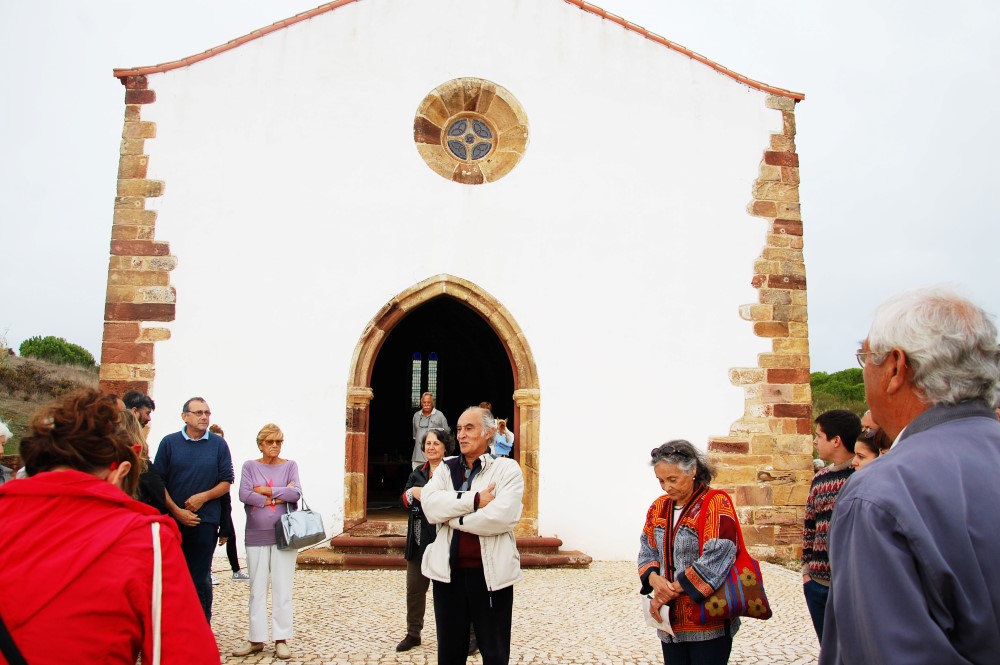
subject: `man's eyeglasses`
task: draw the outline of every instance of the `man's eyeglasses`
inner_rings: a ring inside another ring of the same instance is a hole
[[[860,367],[864,368],[866,364],[866,358],[869,356],[877,356],[881,354],[871,351],[865,351],[861,349],[854,352]]]
[[[866,440],[872,439],[876,433],[876,429],[871,427],[863,427],[861,431],[861,437]]]
[[[211,416],[211,411],[207,410],[190,411],[190,410],[186,412],[192,414],[197,417]]]

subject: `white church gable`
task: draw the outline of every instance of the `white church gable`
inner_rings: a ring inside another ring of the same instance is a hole
[[[355,348],[384,305],[426,280],[462,281],[502,306],[533,356],[538,401],[514,435],[534,437],[535,455],[528,463],[537,477],[536,531],[600,559],[632,559],[645,510],[660,492],[647,461],[650,449],[670,438],[685,438],[704,448],[712,438],[737,436],[733,423],[749,417],[770,440],[803,432],[775,428],[767,399],[732,384],[731,368],[758,368],[758,355],[777,350],[740,306],[759,302],[758,263],[776,215],[752,216],[747,207],[760,200],[761,159],[784,129],[786,114],[761,90],[638,33],[560,0],[363,0],[344,4],[186,66],[119,76],[145,76],[156,100],[141,107],[141,121],[155,123],[155,138],[147,138],[148,180],[165,182],[162,196],[146,199],[145,210],[156,210],[155,235],[178,260],[168,279],[177,296],[168,339],[156,343],[154,396],[157,406],[149,442],[180,428],[180,404],[193,395],[205,396],[225,433],[236,465],[256,456],[255,435],[265,422],[279,423],[286,436],[285,456],[298,461],[309,504],[323,513],[336,533],[345,519],[349,389],[354,389]],[[420,103],[435,89],[461,78],[480,79],[509,91],[527,120],[527,141],[515,166],[495,181],[467,185],[443,177],[427,166],[413,135]],[[464,371],[439,358],[442,400],[450,377]],[[369,384],[372,407],[400,400]],[[440,406],[452,424],[471,401]],[[789,392],[778,401],[802,402]],[[413,441],[400,440],[406,455]]]

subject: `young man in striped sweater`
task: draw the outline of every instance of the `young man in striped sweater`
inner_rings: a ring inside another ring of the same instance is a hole
[[[861,422],[859,417],[850,411],[838,409],[825,412],[816,418],[816,435],[815,442],[819,458],[832,465],[818,471],[812,481],[806,505],[803,534],[803,561],[802,568],[804,595],[818,637],[821,643],[826,604],[831,581],[831,571],[828,554],[828,541],[829,527],[838,494],[846,481],[855,470],[850,466],[854,455],[854,445],[861,431]]]

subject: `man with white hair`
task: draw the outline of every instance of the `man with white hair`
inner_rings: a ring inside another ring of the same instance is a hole
[[[1000,500],[1000,427],[992,408],[1000,378],[1000,350],[995,323],[980,307],[946,290],[919,290],[890,299],[878,309],[868,335],[856,355],[864,370],[866,398],[876,421],[895,442],[891,453],[849,479],[839,497],[830,532],[830,559],[835,571],[827,609],[820,665],[996,663],[1000,649],[1000,535],[996,515]]]
[[[469,654],[470,624],[474,629],[484,665],[505,665],[509,663],[514,585],[522,579],[514,530],[521,515],[524,484],[519,464],[510,459],[488,454],[488,446],[496,431],[493,415],[483,407],[469,407],[458,419],[457,434],[461,455],[444,460],[423,489],[421,501],[425,516],[430,523],[439,525],[436,538],[425,551],[421,566],[424,576],[432,580],[438,643],[438,665],[464,665]]]

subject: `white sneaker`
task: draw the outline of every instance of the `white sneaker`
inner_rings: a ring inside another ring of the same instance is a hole
[[[233,572],[232,577],[233,580],[239,580],[248,581],[250,578],[247,572],[243,571],[244,570],[241,570]]]
[[[213,574],[210,575],[211,581],[212,586],[220,584],[219,583],[219,581],[217,577]]]

